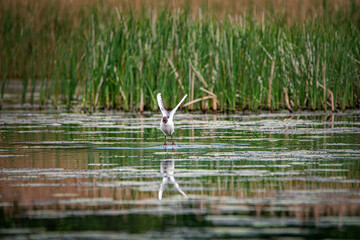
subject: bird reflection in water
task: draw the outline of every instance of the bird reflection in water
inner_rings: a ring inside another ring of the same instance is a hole
[[[162,183],[161,183],[158,196],[159,200],[163,200],[162,199],[164,188],[167,184],[173,184],[177,191],[181,193],[186,199],[188,199],[187,195],[180,189],[179,185],[176,181],[174,175],[175,166],[175,162],[173,159],[173,154],[169,154],[171,159],[167,159],[167,152],[165,147],[165,149],[164,160],[161,162],[160,167],[160,171],[163,178]],[[171,150],[174,152],[174,149]]]

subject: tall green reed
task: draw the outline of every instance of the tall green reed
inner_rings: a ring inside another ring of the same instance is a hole
[[[335,13],[332,18],[327,15],[306,21],[289,23],[284,16],[271,12],[261,20],[257,19],[249,12],[240,16],[227,16],[221,19],[199,11],[198,18],[193,18],[190,8],[144,10],[140,13],[124,12],[120,9],[104,8],[92,6],[79,12],[77,27],[73,26],[73,16],[65,14],[57,17],[56,4],[51,3],[41,28],[35,28],[34,23],[25,21],[19,13],[9,11],[3,12],[1,37],[5,52],[1,55],[6,59],[2,66],[2,97],[6,78],[23,78],[24,89],[22,99],[26,102],[25,95],[30,80],[33,94],[36,82],[40,84],[40,103],[44,104],[50,100],[55,107],[63,103],[69,108],[81,105],[83,109],[90,111],[100,108],[118,108],[127,111],[157,110],[156,93],[161,91],[170,107],[174,107],[185,93],[189,94],[188,101],[199,100],[189,106],[189,109],[209,111],[213,107],[219,111],[251,110],[255,111],[260,109],[277,110],[287,108],[292,111],[302,109],[319,110],[355,108],[359,107],[359,63],[360,59],[359,28],[358,22],[353,21],[355,12],[349,17]],[[215,94],[216,98],[209,100],[209,93]],[[31,102],[35,98],[32,93]]]

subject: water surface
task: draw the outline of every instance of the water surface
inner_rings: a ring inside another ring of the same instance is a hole
[[[7,239],[132,239],[257,238],[283,238],[306,239],[311,238],[356,239],[360,233],[360,112],[331,113],[299,113],[290,115],[286,113],[246,115],[242,114],[176,114],[176,131],[174,137],[176,145],[163,146],[164,137],[159,129],[160,114],[141,115],[112,112],[90,114],[68,113],[55,111],[9,110],[0,112],[0,237]]]

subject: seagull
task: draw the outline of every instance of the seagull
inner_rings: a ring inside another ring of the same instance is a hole
[[[187,96],[187,94],[186,94],[175,108],[169,113],[168,112],[164,107],[161,93],[158,93],[157,95],[157,99],[159,107],[163,116],[162,117],[160,124],[160,128],[163,133],[164,133],[165,137],[164,146],[167,145],[166,142],[166,136],[169,135],[171,136],[172,141],[172,145],[174,145],[173,137],[172,135],[174,131],[174,127],[173,118],[177,110]]]

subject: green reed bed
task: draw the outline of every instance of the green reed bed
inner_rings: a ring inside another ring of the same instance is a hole
[[[284,15],[267,13],[264,19],[257,19],[249,12],[237,16],[229,15],[221,19],[200,10],[197,17],[193,17],[192,11],[186,7],[175,9],[161,8],[138,13],[124,12],[117,8],[90,6],[74,14],[69,14],[71,5],[59,10],[56,2],[49,1],[45,11],[36,11],[37,5],[30,3],[26,6],[10,7],[0,1],[1,54],[1,99],[6,91],[7,82],[15,78],[23,79],[23,93],[20,100],[34,102],[35,84],[40,84],[39,104],[43,105],[49,103],[55,106],[65,104],[69,107],[80,106],[91,111],[98,108],[118,108],[128,111],[157,110],[156,94],[162,91],[165,102],[172,107],[187,93],[192,104],[187,104],[188,110],[214,110],[223,111],[267,109],[271,110],[288,109],[292,111],[301,109],[316,110],[341,110],[360,107],[360,70],[359,12],[341,10],[303,21],[288,21]],[[32,91],[31,99],[26,99],[26,91]],[[360,8],[355,0],[355,9]],[[41,17],[34,17],[37,12]]]

